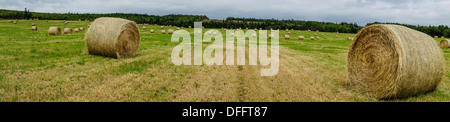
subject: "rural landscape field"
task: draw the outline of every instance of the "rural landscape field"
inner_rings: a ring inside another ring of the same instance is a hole
[[[66,102],[92,101],[133,102],[288,102],[368,102],[389,101],[412,102],[432,101],[450,102],[450,48],[442,48],[446,66],[443,79],[434,91],[428,92],[405,98],[387,99],[379,99],[368,96],[364,93],[356,90],[349,85],[347,55],[351,42],[345,37],[355,37],[355,33],[320,32],[303,30],[280,30],[280,67],[277,76],[265,77],[260,76],[260,69],[264,66],[238,65],[212,65],[191,66],[187,65],[176,66],[172,63],[170,54],[173,48],[180,43],[171,42],[171,34],[161,34],[161,25],[139,25],[140,39],[139,50],[136,56],[119,59],[87,54],[85,35],[90,23],[86,21],[68,20],[68,24],[64,24],[63,20],[18,20],[17,24],[10,23],[9,19],[0,20],[0,101],[7,102],[47,101]],[[62,29],[84,27],[86,30],[57,36],[48,34],[48,30],[51,25]],[[211,29],[216,29],[223,33],[225,39],[225,30],[220,28],[204,28],[203,33]],[[194,34],[194,28],[179,28]],[[317,40],[309,40],[315,33],[321,38]],[[34,22],[39,29],[32,32],[31,26]],[[436,47],[443,38],[435,38]],[[281,35],[290,35],[291,39],[284,39]],[[306,37],[303,41],[296,38],[300,35]],[[173,29],[178,28],[166,26],[163,30]],[[203,43],[204,48],[212,43]],[[150,29],[154,29],[156,33],[150,33]],[[144,26],[148,28],[144,30]]]

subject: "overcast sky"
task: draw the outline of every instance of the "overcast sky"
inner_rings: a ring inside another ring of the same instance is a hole
[[[267,18],[286,19],[307,20],[331,22],[355,22],[361,25],[371,22],[379,21],[380,22],[396,22],[417,25],[450,25],[450,0],[0,0],[0,9],[22,10],[26,7],[35,12],[50,12],[65,13],[70,12],[77,13],[143,13],[153,15],[182,14],[205,15],[213,19],[223,19],[227,17]]]

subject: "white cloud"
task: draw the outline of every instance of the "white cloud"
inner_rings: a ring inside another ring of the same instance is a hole
[[[450,25],[450,16],[446,15],[450,10],[450,1],[442,0],[338,0],[244,0],[145,0],[0,0],[0,8],[7,9],[22,10],[26,7],[33,11],[44,12],[52,12],[65,13],[69,12],[88,13],[111,13],[115,12],[126,13],[142,13],[158,15],[175,14],[185,14],[206,15],[211,18],[222,19],[230,16],[235,17],[270,18],[287,19],[308,20],[332,22],[356,22],[361,25],[365,25],[366,23],[378,21],[383,22],[394,22],[411,24],[430,25]]]

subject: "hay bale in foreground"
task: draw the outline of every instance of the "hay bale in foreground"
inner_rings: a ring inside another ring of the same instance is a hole
[[[304,40],[305,37],[303,36],[298,36],[299,41],[300,40]]]
[[[440,47],[442,48],[446,48],[450,47],[448,40],[444,39],[440,41]]]
[[[58,27],[50,27],[48,31],[48,34],[51,35],[60,35],[61,33],[61,29]]]
[[[403,26],[386,24],[376,24],[363,28],[352,42],[348,55],[348,64],[349,78],[351,86],[358,90],[365,92],[370,96],[382,99],[391,98],[399,98],[406,97],[434,90],[443,77],[443,72],[445,63],[441,49],[436,45],[433,38],[423,33]]]
[[[137,53],[139,47],[139,43],[140,39],[139,30],[135,22],[129,20],[118,18],[103,17],[95,20],[85,34],[85,38],[88,51],[89,54],[118,58],[133,56]]]
[[[34,26],[32,26],[31,30],[33,31],[37,31],[38,29],[38,27]]]
[[[65,28],[64,30],[64,34],[72,34],[73,32],[72,28]]]

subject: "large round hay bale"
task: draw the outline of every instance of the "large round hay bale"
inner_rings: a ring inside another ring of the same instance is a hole
[[[58,27],[50,27],[48,31],[48,34],[51,35],[60,35],[61,33],[61,29]]]
[[[362,29],[353,40],[348,55],[348,66],[350,85],[356,89],[364,92],[368,95],[373,97],[382,99],[389,98],[399,98],[406,97],[429,91],[434,90],[443,77],[443,73],[445,62],[443,58],[442,50],[436,45],[434,39],[423,33],[403,26],[386,24],[375,24]]]
[[[284,39],[290,39],[290,36],[288,35],[284,35]]]
[[[173,29],[169,29],[168,32],[168,34],[173,34],[174,30]]]
[[[118,18],[103,17],[95,20],[85,34],[85,38],[88,51],[89,54],[118,58],[133,56],[137,53],[139,46],[140,37],[139,30],[135,22],[129,20]]]
[[[36,26],[32,26],[31,30],[33,31],[37,31],[38,29],[38,27]]]
[[[440,47],[442,48],[446,48],[450,47],[448,40],[444,39],[440,41]]]
[[[65,28],[64,30],[64,34],[72,34],[73,32],[72,28]]]
[[[304,40],[305,37],[303,36],[298,36],[299,41],[300,40]]]
[[[155,31],[156,30],[152,29],[151,28],[150,33],[155,33]]]

